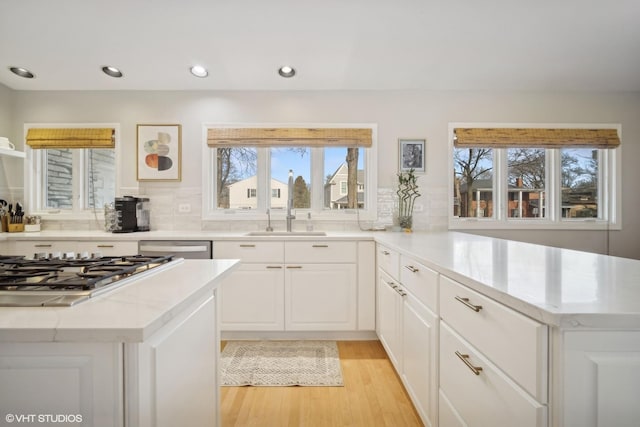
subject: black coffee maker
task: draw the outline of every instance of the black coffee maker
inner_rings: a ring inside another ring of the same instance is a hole
[[[114,205],[116,219],[113,233],[124,233],[150,230],[150,220],[149,199],[145,198],[128,196],[115,198]]]

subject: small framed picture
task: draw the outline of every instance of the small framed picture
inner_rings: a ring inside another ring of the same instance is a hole
[[[400,163],[399,168],[399,172],[407,171],[411,169],[414,169],[416,173],[425,173],[425,159],[426,139],[399,139],[399,159]]]
[[[177,124],[137,124],[137,138],[136,150],[137,181],[181,181],[181,125]]]

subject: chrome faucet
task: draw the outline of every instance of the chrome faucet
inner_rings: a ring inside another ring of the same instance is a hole
[[[268,216],[268,224],[265,231],[270,232],[274,231],[272,225],[271,227],[271,222],[270,211],[271,210],[267,209],[266,213]]]
[[[292,232],[292,220],[296,218],[295,215],[292,215],[293,203],[293,170],[289,169],[288,188],[287,214],[286,218],[287,232]]]

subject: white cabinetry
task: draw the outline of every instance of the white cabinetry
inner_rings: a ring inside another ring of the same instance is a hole
[[[555,403],[554,425],[568,427],[634,427],[638,425],[640,418],[639,398],[640,394],[640,331],[575,331],[571,330],[558,334],[558,338],[562,337],[558,345],[562,349],[563,361],[558,361],[564,368],[564,375],[557,380],[564,386]]]
[[[447,398],[440,401],[441,411],[453,416],[446,417],[456,426],[461,419],[467,426],[506,425],[540,427],[547,425],[548,327],[474,291],[444,276],[440,276],[440,313],[442,320],[440,324],[440,395]],[[441,427],[448,426],[441,420]]]
[[[224,241],[214,243],[214,254],[215,258],[239,259],[243,262],[225,281],[219,290],[221,302],[221,331],[279,331],[284,329],[284,242],[246,242]]]
[[[126,379],[129,392],[127,399],[127,425],[143,427],[170,427],[180,425],[205,426],[219,426],[219,407],[217,370],[219,365],[218,339],[212,339],[216,334],[216,323],[215,298],[210,295],[165,326],[148,340],[141,344],[126,345]]]
[[[90,255],[93,253],[99,253],[103,256],[111,256],[134,255],[138,253],[137,241],[83,241],[61,240],[41,240],[37,241],[31,240],[16,240],[9,243],[8,247],[11,255],[21,255],[31,257],[38,253],[45,253],[60,252],[63,254],[67,252],[72,252],[77,253],[82,252],[86,252]]]
[[[378,303],[377,307],[378,321],[378,335],[425,425],[430,426],[437,426],[437,384],[438,370],[437,359],[438,339],[437,286],[438,274],[415,260],[378,244],[377,254],[378,258]]]
[[[373,242],[363,242],[320,240],[316,241],[257,241],[214,241],[214,257],[219,258],[239,258],[243,262],[221,286],[221,330],[226,331],[343,331],[372,330],[374,326],[374,307],[375,291],[372,277],[364,267],[360,273],[359,265],[369,264],[373,255]]]
[[[2,394],[0,401],[0,411],[3,423],[7,414],[24,415],[32,415],[36,417],[27,424],[55,425],[91,425],[97,427],[114,427],[123,425],[123,409],[124,396],[122,372],[123,362],[122,344],[118,343],[3,343],[0,347],[0,387]],[[38,417],[66,417],[49,420]],[[15,424],[20,422],[17,418]]]

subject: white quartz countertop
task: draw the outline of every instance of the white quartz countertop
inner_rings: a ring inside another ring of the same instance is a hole
[[[141,342],[145,340],[184,310],[215,289],[229,272],[238,264],[238,260],[183,260],[136,276],[130,283],[71,307],[0,307],[0,342]]]
[[[376,235],[376,241],[404,254],[412,256],[427,266],[543,323],[570,328],[609,328],[640,329],[640,261],[617,257],[608,256],[455,232],[436,233],[388,233]]]
[[[427,266],[543,323],[561,327],[626,328],[640,329],[640,261],[493,238],[458,232],[395,233],[391,232],[327,232],[327,236],[265,237],[247,236],[245,231],[230,232],[208,231],[161,231],[115,234],[98,231],[92,232],[44,231],[39,233],[2,233],[9,240],[176,240],[258,240],[315,240],[320,239],[343,240],[373,240],[414,258]]]

